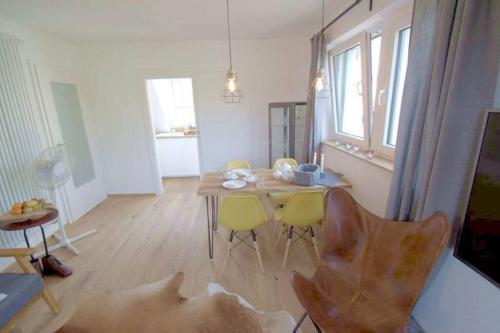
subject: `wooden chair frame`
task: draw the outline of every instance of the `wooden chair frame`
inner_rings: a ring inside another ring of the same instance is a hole
[[[0,333],[6,333],[10,331],[13,327],[16,322],[26,313],[29,308],[41,298],[43,299],[50,309],[54,314],[58,314],[60,311],[59,305],[54,297],[46,286],[42,280],[43,286],[42,291],[36,296],[26,306],[10,320],[4,328],[0,329]],[[0,257],[14,257],[17,263],[21,268],[24,273],[34,273],[38,274],[27,258],[29,256],[36,252],[36,248],[16,248],[14,249],[0,249]]]

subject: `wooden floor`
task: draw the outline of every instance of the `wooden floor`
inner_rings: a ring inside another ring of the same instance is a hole
[[[257,229],[266,273],[260,273],[255,253],[249,247],[242,245],[233,250],[225,274],[221,274],[224,253],[228,232],[221,227],[215,235],[214,261],[210,263],[208,256],[206,215],[204,199],[196,196],[198,178],[166,179],[164,195],[111,196],[67,229],[70,236],[97,227],[98,233],[75,243],[82,255],[74,256],[62,248],[54,253],[65,263],[74,269],[74,274],[66,279],[51,277],[46,278],[47,283],[56,297],[66,304],[92,291],[115,290],[130,288],[163,279],[177,271],[184,271],[186,279],[180,291],[187,296],[204,291],[210,281],[218,282],[229,291],[240,294],[258,309],[264,311],[287,310],[296,319],[304,312],[294,294],[289,281],[289,274],[292,269],[311,277],[317,264],[312,246],[301,240],[297,241],[291,250],[286,272],[280,270],[284,249],[284,240],[274,249],[272,235],[273,221]],[[51,317],[44,303],[38,302],[18,326],[25,332],[39,332]],[[267,198],[263,198],[266,209],[271,217],[272,208]],[[306,322],[304,332],[314,332],[313,326]],[[317,232],[321,249],[323,235],[318,227]]]

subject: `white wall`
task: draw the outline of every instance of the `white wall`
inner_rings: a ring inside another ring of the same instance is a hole
[[[104,160],[107,189],[109,193],[135,193],[154,192],[156,179],[152,167],[152,157],[151,143],[154,139],[150,130],[151,125],[148,116],[144,82],[145,78],[193,77],[195,106],[200,134],[202,171],[220,170],[229,159],[247,159],[254,168],[268,165],[268,103],[273,102],[306,100],[306,94],[310,52],[308,39],[271,39],[233,41],[233,52],[234,66],[239,75],[241,86],[246,95],[243,104],[225,104],[219,96],[224,84],[225,72],[228,66],[227,41],[88,45],[85,51],[92,108],[96,111]]]
[[[322,143],[322,151],[325,155],[325,166],[337,172],[342,173],[345,177],[353,186],[349,191],[358,202],[367,209],[380,216],[384,216],[390,188],[390,184],[392,176],[392,172],[371,163]]]
[[[92,112],[88,107],[86,85],[82,78],[82,61],[81,47],[75,44],[37,32],[13,22],[0,18],[0,31],[15,36],[24,42],[20,45],[21,54],[24,59],[37,67],[40,80],[40,85],[44,100],[51,131],[54,137],[55,144],[63,142],[55,109],[50,86],[51,81],[74,83],[78,85],[82,112],[96,172],[96,179],[75,189],[71,181],[65,186],[67,197],[66,201],[70,207],[70,211],[66,214],[62,207],[64,207],[63,194],[59,195],[58,206],[61,211],[64,220],[77,219],[101,202],[106,196],[105,190],[102,180],[102,175],[98,147],[96,140],[96,130]],[[45,112],[34,103],[33,106],[37,112]],[[31,89],[31,81],[27,81]],[[52,143],[46,142],[47,147]]]

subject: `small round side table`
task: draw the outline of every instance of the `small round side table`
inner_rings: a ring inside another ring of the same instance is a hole
[[[49,208],[50,212],[46,215],[40,218],[26,221],[8,224],[0,227],[3,231],[17,231],[22,230],[27,247],[31,247],[27,234],[27,229],[39,227],[41,231],[43,240],[45,255],[42,259],[43,268],[42,273],[45,275],[57,274],[64,277],[71,275],[72,269],[64,265],[54,256],[49,254],[45,232],[43,225],[51,222],[58,218],[59,214],[57,209]],[[32,263],[36,263],[37,261],[31,254]]]

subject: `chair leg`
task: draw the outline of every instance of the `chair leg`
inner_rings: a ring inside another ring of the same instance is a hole
[[[312,320],[312,317],[311,320],[317,332],[318,333],[322,333],[322,331],[318,324]]]
[[[279,221],[273,221],[275,222],[274,225],[272,234],[273,238],[276,237],[276,234],[278,230],[279,224],[280,224]]]
[[[42,293],[42,297],[47,305],[48,305],[50,309],[54,314],[58,314],[60,311],[59,305],[53,296],[47,288],[48,287],[44,287],[44,289]]]
[[[261,271],[263,273],[265,272],[261,255],[257,240],[256,234],[255,234],[254,230],[251,230],[252,237],[253,239],[254,245],[258,260]]]
[[[282,265],[282,270],[284,271],[285,269],[289,251],[293,234],[293,226],[290,226],[289,230],[288,231],[288,237],[285,252]]]
[[[232,243],[234,235],[234,231],[232,230],[231,230],[227,247],[225,256],[222,270],[222,274],[224,274],[225,270],[229,257],[231,251]]]
[[[305,319],[308,315],[306,311],[300,318],[293,330],[293,333],[297,333],[300,327]],[[311,317],[309,317],[315,328],[317,332],[318,333],[322,333],[322,331],[318,324],[317,324],[313,321]]]
[[[307,315],[307,312],[303,312],[305,313],[301,316],[293,330],[293,333],[294,333],[298,332],[299,329],[305,319]]]
[[[274,244],[274,247],[276,247],[279,243],[283,234],[284,234],[286,227],[287,226],[283,224],[282,229],[279,233]]]
[[[313,245],[316,255],[318,259],[318,261],[321,261],[321,258],[317,243],[313,229],[313,228],[311,225],[309,228],[312,240]]]

